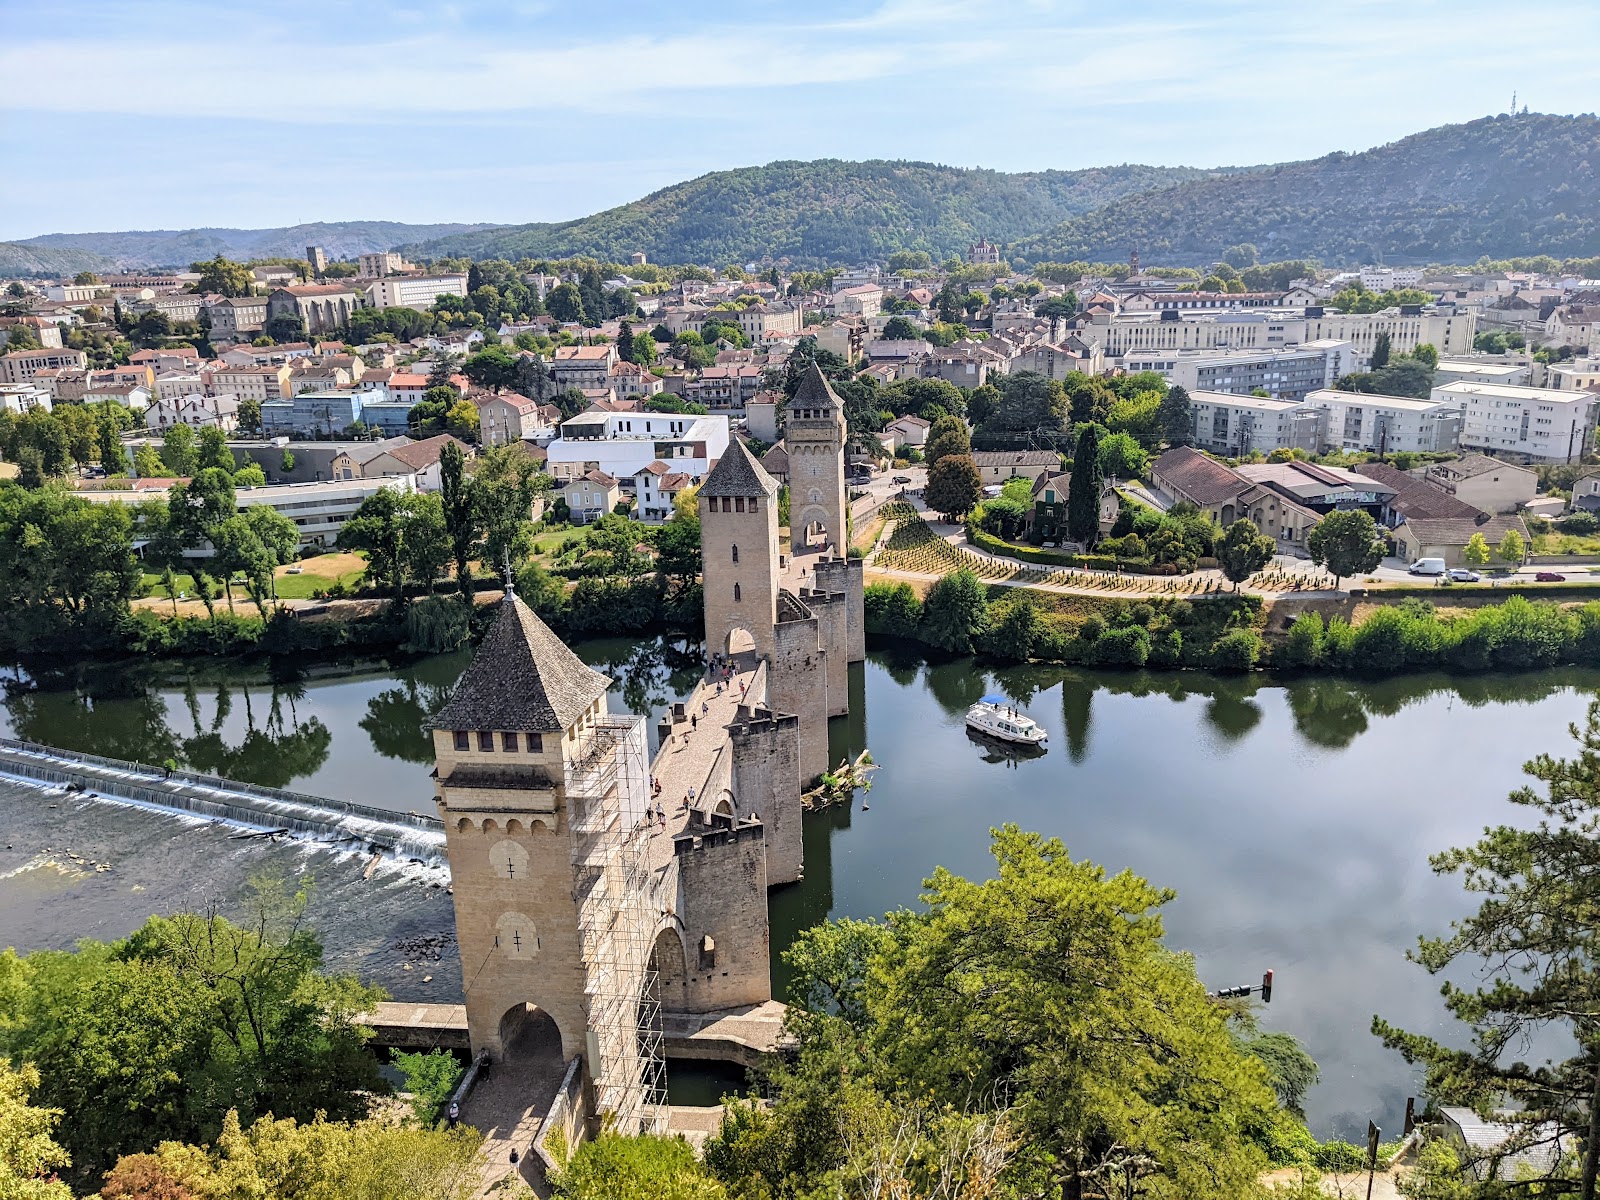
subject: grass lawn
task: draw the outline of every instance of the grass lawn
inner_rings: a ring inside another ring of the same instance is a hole
[[[309,599],[314,591],[327,588],[338,582],[352,589],[358,584],[365,570],[365,561],[359,555],[336,553],[311,557],[277,570],[276,590],[280,599]],[[142,596],[167,598],[160,574],[146,573],[142,577]],[[196,591],[193,577],[187,573],[179,573],[175,576],[177,589],[193,598]]]
[[[1582,536],[1553,532],[1545,534],[1535,535],[1532,539],[1534,554],[1550,555],[1561,554],[1592,555],[1600,555],[1600,536]]]

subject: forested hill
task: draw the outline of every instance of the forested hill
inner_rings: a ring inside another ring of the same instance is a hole
[[[69,276],[84,271],[100,272],[113,270],[115,265],[111,260],[101,255],[74,248],[9,242],[0,242],[0,278]]]
[[[186,268],[190,264],[219,254],[238,260],[277,257],[303,257],[307,246],[321,245],[331,260],[390,249],[402,244],[484,229],[482,224],[412,224],[375,220],[306,223],[288,227],[257,229],[215,228],[43,235],[14,243],[18,248],[44,256],[47,251],[72,252],[94,256],[70,270],[160,267]],[[6,247],[0,247],[0,274],[4,271]]]
[[[1439,127],[1357,154],[1337,153],[1315,160],[1196,180],[1118,200],[1019,244],[1017,251],[1033,261],[1118,261],[1137,246],[1145,263],[1196,265],[1214,261],[1227,247],[1244,243],[1256,244],[1263,259],[1314,257],[1333,263],[1431,261],[1470,262],[1484,254],[1497,258],[1543,253],[1574,257],[1600,253],[1600,119],[1522,113]]]
[[[631,252],[644,251],[654,262],[723,265],[771,256],[811,264],[879,261],[895,250],[927,250],[936,260],[960,253],[980,237],[1004,244],[1047,230],[1062,220],[1130,194],[1207,175],[1199,169],[1126,165],[1086,170],[1012,174],[897,161],[852,162],[832,160],[782,162],[713,173],[659,190],[640,200],[573,221],[515,226],[443,238],[407,248],[418,255],[551,259],[581,254],[624,263]]]

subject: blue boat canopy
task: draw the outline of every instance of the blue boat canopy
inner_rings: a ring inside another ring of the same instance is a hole
[[[981,698],[981,703],[1005,706],[1009,706],[1011,702],[1006,697],[999,695],[988,695]]]

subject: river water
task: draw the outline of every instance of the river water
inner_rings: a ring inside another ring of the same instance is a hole
[[[834,759],[869,746],[880,768],[871,792],[851,805],[808,816],[805,881],[771,895],[774,948],[826,916],[873,916],[917,901],[920,882],[937,864],[976,878],[991,873],[986,831],[1003,821],[1062,838],[1074,856],[1133,871],[1178,892],[1165,914],[1169,945],[1192,952],[1208,985],[1255,983],[1268,966],[1276,970],[1275,995],[1262,1023],[1297,1035],[1323,1067],[1306,1109],[1319,1135],[1364,1133],[1367,1119],[1396,1130],[1415,1077],[1367,1032],[1374,1012],[1415,1029],[1444,1031],[1436,981],[1405,960],[1406,948],[1469,910],[1457,882],[1432,876],[1426,857],[1517,815],[1504,797],[1521,782],[1520,764],[1540,752],[1568,753],[1567,729],[1600,686],[1600,673],[1567,671],[1477,680],[1427,676],[1371,684],[1322,678],[1287,683],[1196,674],[1115,674],[1036,666],[991,669],[968,660],[939,664],[877,652],[851,675],[851,715],[832,722]],[[277,681],[244,668],[100,668],[34,678],[13,671],[0,714],[0,731],[41,742],[155,763],[172,758],[227,776],[398,809],[432,812],[429,744],[419,725],[441,703],[467,660],[463,653],[405,664],[323,668],[303,678]],[[613,710],[657,713],[691,687],[697,671],[693,646],[600,639],[577,648],[587,661],[614,677]],[[1024,762],[996,758],[965,736],[961,714],[990,691],[1006,693],[1050,729],[1050,753]],[[73,934],[33,931],[43,941],[70,944]]]

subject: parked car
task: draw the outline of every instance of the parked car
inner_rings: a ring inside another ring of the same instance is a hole
[[[892,478],[893,483],[901,485],[909,485],[912,481],[910,477],[902,475],[897,475]]]
[[[1481,581],[1481,575],[1477,572],[1463,568],[1453,568],[1448,573],[1449,579],[1455,583],[1477,583]]]
[[[1445,575],[1447,570],[1445,560],[1441,557],[1429,557],[1419,559],[1410,565],[1407,573],[1420,576],[1440,576]]]
[[[1541,571],[1536,573],[1535,578],[1536,582],[1566,582],[1566,576],[1553,572]]]

